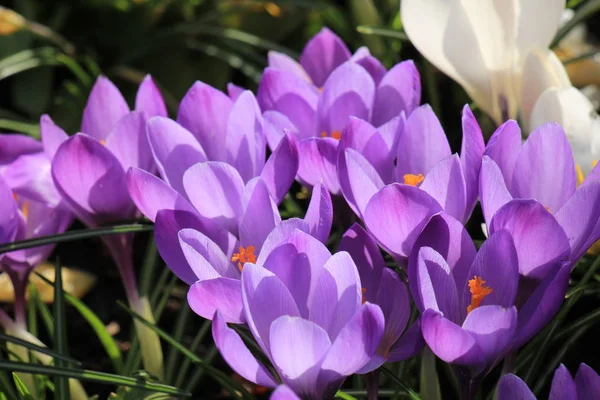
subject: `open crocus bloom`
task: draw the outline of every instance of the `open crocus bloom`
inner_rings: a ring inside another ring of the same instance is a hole
[[[359,373],[366,373],[374,370],[388,361],[393,362],[404,360],[412,357],[422,350],[424,343],[420,331],[420,325],[418,321],[405,330],[411,313],[409,295],[406,286],[394,271],[386,267],[384,259],[377,245],[368,233],[359,225],[355,223],[342,237],[339,250],[348,252],[356,264],[362,285],[363,301],[378,305],[382,310],[385,320],[385,327],[382,339],[376,353],[370,363],[364,367]]]
[[[417,306],[422,313],[421,324],[424,339],[435,354],[444,361],[468,367],[472,378],[485,373],[502,359],[506,352],[519,347],[526,342],[553,317],[563,300],[568,285],[569,269],[557,262],[553,270],[533,292],[520,298],[519,287],[521,280],[519,273],[519,260],[514,240],[508,231],[502,230],[493,233],[476,254],[474,246],[462,224],[451,217],[442,213],[431,218],[419,237],[409,263],[409,276],[410,288]]]
[[[419,75],[412,61],[400,63],[383,75],[378,83],[359,59],[349,59],[349,52],[340,40],[329,31],[323,31],[307,45],[301,61],[318,86],[322,86],[322,90],[316,87],[297,64],[281,55],[274,56],[270,66],[264,72],[258,91],[257,98],[268,125],[267,139],[271,148],[275,147],[285,131],[297,133],[299,139],[300,161],[298,175],[301,181],[311,186],[323,179],[331,194],[340,194],[340,189],[336,174],[337,146],[350,117],[353,116],[369,122],[378,127],[397,117],[403,112],[408,115],[419,105],[421,92]],[[329,54],[321,54],[318,49],[340,48],[331,59]]]
[[[332,256],[323,244],[308,234],[297,230],[267,252],[262,252],[256,264],[245,263],[242,273],[242,292],[244,313],[252,335],[274,367],[282,382],[302,399],[332,399],[346,377],[360,370],[371,360],[379,345],[384,328],[384,315],[378,306],[362,302],[362,287],[357,269],[348,253],[340,252]],[[272,388],[277,387],[277,379],[250,352],[238,334],[228,326],[218,311],[213,320],[213,337],[216,345],[224,359],[238,374],[255,383]]]
[[[379,129],[375,129],[366,122],[354,119],[348,124],[338,150],[338,173],[343,195],[358,216],[365,219],[368,206],[373,196],[386,185],[394,182],[417,187],[429,194],[445,211],[463,222],[467,221],[477,201],[479,172],[484,148],[483,136],[478,124],[469,107],[464,106],[462,116],[463,139],[460,155],[452,155],[448,141],[438,119],[429,105],[419,106],[405,121],[400,117],[398,121],[393,120]],[[395,145],[387,147],[386,143],[395,142],[389,139],[396,133]],[[396,149],[394,153],[387,151],[390,147]]]
[[[514,199],[534,199],[544,207],[522,205],[519,211],[535,217],[535,221],[545,221],[537,236],[540,247],[538,251],[539,257],[558,257],[561,252],[570,252],[569,260],[575,263],[600,236],[600,228],[598,224],[600,217],[600,183],[598,179],[599,169],[595,168],[585,180],[580,168],[574,164],[572,152],[562,127],[552,123],[546,124],[538,128],[532,133],[524,144],[521,143],[521,132],[515,121],[509,121],[504,124],[492,135],[485,151],[480,178],[480,197],[485,220],[489,231],[494,222],[495,214],[499,213],[504,205]],[[539,277],[543,275],[543,270],[534,271],[539,265],[522,266],[522,273]],[[563,229],[565,234],[555,235],[553,241],[544,239],[548,234],[550,225],[554,228],[557,224]],[[563,242],[566,237],[571,248],[565,249],[564,244],[552,247],[548,243]],[[530,227],[532,222],[526,218],[521,223]]]
[[[600,397],[600,376],[590,367],[584,363],[581,363],[574,379],[566,367],[562,363],[557,369],[553,377],[551,388],[548,400],[577,400],[592,399]],[[498,386],[498,400],[511,400],[515,399],[532,400],[536,400],[535,396],[528,387],[526,383],[514,374],[507,374],[500,379]]]
[[[520,101],[520,86],[528,84],[521,77],[524,59],[531,50],[547,50],[558,28],[565,5],[565,0],[519,0],[497,1],[461,0],[406,0],[401,2],[401,15],[404,28],[412,43],[429,61],[462,86],[476,103],[498,123],[516,117]]]
[[[296,138],[292,135],[285,135],[268,159],[266,159],[266,142],[264,130],[264,122],[254,95],[249,91],[244,91],[233,101],[223,93],[201,82],[196,82],[183,99],[179,110],[178,123],[167,118],[157,117],[148,121],[148,140],[161,177],[177,192],[185,194],[183,179],[184,173],[188,168],[197,163],[207,161],[222,161],[232,165],[245,183],[256,177],[261,177],[275,202],[280,203],[294,181],[298,167],[298,149]]]

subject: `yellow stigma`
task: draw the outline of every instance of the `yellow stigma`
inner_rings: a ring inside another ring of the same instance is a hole
[[[363,305],[366,301],[365,294],[367,291],[367,289],[363,287],[364,288],[361,288],[362,296],[362,300],[361,301]]]
[[[412,186],[416,186],[421,183],[424,179],[424,178],[423,174],[406,174],[403,176],[404,182],[404,184]]]
[[[575,170],[576,174],[577,186],[579,186],[583,183],[585,179],[585,175],[580,165],[579,164],[575,164]],[[592,169],[595,168],[598,163],[598,161],[597,160],[593,160],[591,164],[592,165]]]
[[[319,135],[323,138],[330,137],[334,139],[339,140],[341,139],[342,133],[341,131],[332,131],[331,134],[327,134],[329,133],[325,131],[322,131]]]
[[[256,257],[254,253],[255,247],[251,245],[245,248],[240,245],[238,253],[234,253],[231,259],[232,262],[237,262],[238,267],[240,271],[242,271],[244,263],[248,262],[255,263],[256,261]]]
[[[474,279],[468,281],[469,289],[471,293],[471,302],[467,309],[467,314],[473,310],[479,307],[484,298],[493,292],[491,288],[485,285],[486,281],[479,277],[474,275]]]

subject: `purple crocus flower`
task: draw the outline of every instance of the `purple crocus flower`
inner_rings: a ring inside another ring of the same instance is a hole
[[[600,376],[590,367],[584,363],[581,363],[574,379],[566,367],[562,363],[557,369],[554,375],[548,400],[580,400],[598,398],[600,397]],[[500,380],[498,386],[498,400],[511,400],[515,399],[532,400],[536,400],[535,396],[528,387],[525,382],[515,375],[511,374],[506,374]]]
[[[270,400],[300,400],[300,399],[290,388],[283,384],[277,387],[273,392],[270,397]]]
[[[563,300],[568,286],[569,268],[558,260],[540,284],[525,297],[519,298],[519,286],[524,283],[519,273],[519,257],[515,245],[517,241],[508,230],[496,230],[477,252],[463,225],[449,215],[442,213],[432,217],[416,240],[415,249],[409,260],[409,283],[416,305],[422,313],[421,324],[424,339],[435,354],[444,361],[462,366],[468,369],[467,375],[471,380],[485,373],[502,359],[508,351],[517,349],[531,338],[553,317]]]
[[[210,320],[217,309],[228,323],[246,323],[243,312],[240,279],[242,268],[245,262],[255,262],[271,250],[264,246],[271,246],[298,229],[311,235],[324,243],[328,238],[333,216],[330,196],[328,191],[319,185],[314,188],[313,193],[305,219],[293,218],[282,222],[278,212],[263,183],[259,178],[248,196],[242,195],[243,207],[247,210],[241,214],[238,223],[239,239],[228,231],[217,230],[212,226],[207,227],[195,213],[179,210],[164,209],[157,212],[155,231],[157,246],[161,255],[171,269],[183,280],[191,285],[188,295],[188,301],[192,309],[199,315]],[[220,162],[232,171],[236,171],[226,164]],[[210,166],[209,162],[198,166]],[[174,239],[179,241],[173,244]]]
[[[340,243],[339,250],[348,252],[357,266],[362,286],[363,300],[379,306],[383,313],[385,320],[385,327],[382,338],[376,353],[370,362],[359,373],[366,373],[376,369],[387,361],[394,362],[410,358],[420,352],[424,345],[420,330],[419,320],[406,329],[411,312],[410,300],[407,288],[394,271],[386,267],[384,259],[377,245],[368,232],[355,222],[343,235]]]
[[[369,122],[378,127],[404,113],[409,114],[419,105],[421,92],[419,75],[412,61],[402,62],[386,72],[382,65],[363,48],[353,57],[340,39],[328,29],[324,29],[305,46],[299,64],[283,54],[270,53],[269,66],[264,72],[258,91],[257,98],[270,128],[266,137],[272,149],[286,131],[295,132],[300,140],[299,146],[300,160],[298,176],[301,181],[312,186],[322,179],[332,194],[340,194],[340,188],[336,172],[337,146],[349,118],[353,116]]]
[[[585,181],[580,177],[580,185],[577,189],[577,169],[574,164],[573,155],[564,131],[559,125],[552,123],[546,124],[536,129],[522,145],[519,127],[515,121],[508,121],[497,129],[490,139],[485,151],[480,180],[480,198],[488,231],[493,229],[495,215],[499,213],[504,205],[514,199],[536,199],[563,229],[568,239],[568,249],[561,247],[551,247],[556,243],[543,241],[544,231],[539,231],[538,238],[540,247],[537,248],[538,257],[551,257],[558,256],[560,252],[570,252],[569,259],[573,265],[600,236],[600,183],[598,177],[600,169],[595,168]],[[543,262],[541,268],[537,265],[526,265],[527,271],[522,269],[522,273],[536,277],[544,276]],[[539,214],[545,213],[537,208]]]
[[[348,253],[342,252],[332,255],[320,241],[301,231],[297,230],[282,241],[266,242],[264,247],[268,247],[271,251],[261,253],[256,264],[246,263],[242,271],[242,293],[244,313],[252,335],[274,367],[282,382],[303,399],[329,399],[333,397],[346,377],[361,370],[370,360],[376,352],[384,330],[384,317],[380,308],[367,302],[363,304],[360,278],[355,265]],[[238,374],[251,381],[261,385],[274,388],[278,385],[275,376],[252,355],[238,334],[228,326],[218,311],[213,320],[213,337],[217,347],[226,361]]]
[[[351,207],[359,217],[364,219],[367,207],[373,195],[385,186],[395,182],[418,187],[429,194],[448,213],[464,223],[469,219],[478,197],[478,182],[482,156],[484,151],[483,135],[473,114],[468,106],[463,107],[462,120],[463,137],[460,155],[452,155],[448,141],[439,121],[429,105],[423,105],[414,110],[406,120],[401,116],[398,121],[393,120],[377,129],[364,121],[354,118],[346,127],[338,148],[338,174],[342,192]]]

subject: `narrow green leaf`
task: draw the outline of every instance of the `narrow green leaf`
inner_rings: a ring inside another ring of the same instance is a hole
[[[75,230],[56,235],[46,236],[0,245],[0,254],[12,251],[36,247],[50,244],[54,244],[85,239],[95,237],[101,236],[135,232],[140,232],[153,230],[154,225],[148,224],[133,223],[135,224],[129,224],[87,229]]]
[[[53,311],[55,323],[54,338],[54,348],[57,353],[63,355],[67,355],[66,332],[66,317],[65,313],[63,289],[61,264],[59,259],[57,259],[55,267],[54,298],[54,304]],[[70,397],[68,383],[68,378],[57,376],[54,381],[55,385],[55,390],[54,394],[56,399],[61,400],[69,400]],[[55,359],[55,365],[60,368],[64,368],[69,365],[61,359]]]
[[[589,18],[597,12],[600,11],[600,0],[590,0],[584,4],[575,12],[574,16],[561,27],[558,31],[550,46],[552,48],[558,45],[563,38],[576,26]]]
[[[199,346],[202,342],[207,333],[210,332],[211,328],[212,320],[206,320],[203,324],[198,332],[194,338],[190,347],[190,352],[196,352]],[[179,370],[177,379],[175,383],[175,387],[181,387],[186,376],[191,362],[190,358],[185,358]]]
[[[342,391],[338,391],[335,395],[335,398],[338,398],[346,400],[356,400],[356,398]]]
[[[403,383],[388,367],[384,366],[379,369],[387,376],[399,387],[403,390],[404,390],[410,399],[415,400],[421,400],[420,396],[410,388]]]
[[[188,382],[188,383],[185,387],[185,391],[192,391],[198,383],[202,378],[206,370],[205,368],[197,368],[192,375]],[[218,350],[214,344],[206,353],[204,357],[204,361],[208,364],[212,363],[213,359],[218,355]]]
[[[53,341],[54,327],[54,320],[52,315],[47,305],[41,299],[37,290],[34,285],[30,285],[30,297],[33,301],[37,310],[40,314],[44,323],[46,330],[49,334]]]
[[[183,396],[190,396],[190,394],[171,386],[158,383],[150,382],[124,376],[94,371],[71,367],[72,368],[61,368],[54,366],[47,366],[39,364],[34,364],[0,360],[0,370],[4,370],[14,372],[20,372],[53,376],[59,376],[88,381],[97,382],[108,385],[125,386],[137,388]]]
[[[423,400],[442,400],[439,381],[436,369],[436,357],[428,347],[423,350],[421,361],[420,382],[420,394]]]
[[[176,342],[181,343],[183,337],[184,331],[189,314],[190,308],[186,300],[182,305],[181,309],[178,314],[173,333],[173,337]],[[177,371],[179,371],[179,368],[175,368],[178,358],[179,354],[175,348],[171,347],[167,358],[166,369],[166,377],[165,381],[169,383],[173,383],[173,374]]]
[[[40,133],[39,124],[35,124],[17,121],[6,119],[0,119],[0,129],[15,132],[24,133],[34,138],[39,139],[40,137]]]
[[[17,375],[14,371],[12,374],[15,385],[19,394],[22,399],[29,400],[34,400],[34,398],[29,391],[26,386],[23,382]]]
[[[46,354],[58,360],[62,360],[72,364],[80,366],[81,364],[80,362],[70,357],[61,354],[42,346],[39,346],[29,342],[16,337],[0,333],[0,341],[3,341],[13,343],[19,346],[25,347],[31,351],[40,352],[38,353]]]
[[[359,33],[367,35],[374,35],[387,37],[404,41],[409,41],[408,36],[403,32],[398,31],[385,28],[381,27],[376,27],[363,25],[359,25],[356,29]]]

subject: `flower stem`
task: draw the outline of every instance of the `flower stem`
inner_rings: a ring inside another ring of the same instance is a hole
[[[16,268],[5,266],[4,270],[10,278],[13,286],[14,292],[15,321],[18,327],[23,330],[27,331],[26,300],[26,291],[31,270],[30,268]]]

